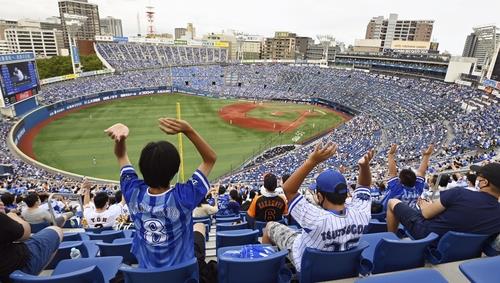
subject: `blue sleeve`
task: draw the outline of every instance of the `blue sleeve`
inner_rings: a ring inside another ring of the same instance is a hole
[[[426,184],[425,179],[419,176],[418,176],[416,180],[415,188],[418,194],[421,195],[423,192]]]
[[[197,170],[193,173],[191,178],[184,184],[177,184],[175,190],[176,196],[182,205],[187,208],[193,210],[200,202],[206,195],[210,187],[208,180],[201,171]]]
[[[126,165],[121,169],[120,174],[120,188],[125,199],[128,204],[130,201],[131,196],[135,187],[137,187],[137,186],[139,179],[134,169],[131,165]]]
[[[387,186],[386,193],[384,199],[382,200],[382,204],[384,207],[385,210],[389,199],[396,198],[401,195],[403,190],[398,177],[393,177],[388,181]]]

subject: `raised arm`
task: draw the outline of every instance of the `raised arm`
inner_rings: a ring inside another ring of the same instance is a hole
[[[369,163],[372,160],[374,153],[373,149],[371,149],[358,161],[359,171],[358,180],[358,184],[359,186],[368,187],[370,186],[372,181],[372,177]]]
[[[395,159],[395,154],[397,150],[397,144],[392,144],[390,150],[388,154],[388,165],[389,179],[397,176],[397,167]]]
[[[202,162],[197,169],[202,172],[205,176],[209,175],[217,159],[215,151],[211,147],[197,132],[197,131],[192,128],[190,124],[185,121],[171,118],[160,118],[159,121],[159,126],[161,130],[167,134],[171,135],[175,134],[182,133],[191,141],[198,151],[202,158]]]
[[[105,130],[109,137],[115,141],[114,152],[119,164],[120,168],[131,164],[127,154],[126,147],[126,139],[129,135],[129,131],[128,127],[120,123],[118,123]]]
[[[82,189],[84,197],[83,204],[84,208],[85,207],[90,203],[90,183],[86,180],[85,179],[82,185]]]
[[[423,152],[422,156],[422,160],[417,172],[417,176],[424,177],[428,168],[430,157],[432,154],[434,149],[434,145],[432,144],[430,144],[428,148]]]
[[[289,202],[297,195],[300,187],[304,180],[311,171],[320,163],[328,159],[336,153],[337,149],[337,145],[329,142],[326,146],[322,146],[322,144],[318,143],[313,151],[308,158],[287,180],[283,185],[283,188],[285,195]]]

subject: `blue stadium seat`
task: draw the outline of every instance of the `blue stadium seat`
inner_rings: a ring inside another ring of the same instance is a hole
[[[464,275],[473,283],[483,283],[500,282],[500,274],[499,270],[500,264],[500,256],[494,256],[496,257],[481,258],[467,261],[460,264],[459,268]]]
[[[362,252],[362,274],[374,273],[373,274],[421,267],[425,264],[425,260],[428,246],[438,238],[438,234],[430,233],[426,238],[418,240],[400,240],[394,233],[386,232],[385,233],[363,234],[360,240],[368,242],[370,246]]]
[[[226,215],[224,215],[216,214],[215,217],[216,220],[224,218],[240,217],[239,216],[239,215],[232,214]]]
[[[9,276],[13,283],[28,283],[33,282],[56,283],[69,283],[67,282],[76,283],[104,283],[103,274],[97,266],[93,265],[93,266],[88,267],[74,272],[63,274],[51,276],[42,276],[30,275],[20,271],[15,271]]]
[[[103,231],[100,233],[87,232],[86,234],[88,235],[91,240],[101,240],[104,242],[108,243],[112,243],[114,239],[120,238],[124,238],[124,234],[123,231],[116,231],[112,230],[114,231]]]
[[[210,218],[205,218],[201,219],[201,218],[194,220],[194,217],[193,219],[193,224],[198,223],[203,223],[209,228],[208,231],[209,233],[210,231],[210,229],[212,222]]]
[[[237,246],[249,244],[254,244],[258,243],[258,230],[244,229],[240,230],[235,230],[216,232],[216,248],[218,249],[223,247],[232,246]]]
[[[379,220],[381,222],[385,222],[386,218],[386,212],[382,212],[378,213],[373,213],[371,214],[371,218],[374,219]]]
[[[80,233],[70,232],[66,233],[64,233],[63,237],[63,241],[81,241],[82,239],[80,235]]]
[[[309,248],[306,249],[302,257],[301,266],[301,270],[299,278],[301,283],[305,283],[322,281],[333,280],[358,276],[360,269],[360,261],[361,253],[370,245],[366,242],[360,242],[357,247],[347,251],[337,252],[327,252]]]
[[[63,260],[58,263],[53,272],[52,275],[60,275],[68,273],[77,271],[85,268],[93,266],[97,266],[100,270],[104,278],[105,282],[108,282],[117,276],[118,269],[122,262],[123,258],[120,256],[109,256],[105,257],[87,258],[69,259]]]
[[[66,220],[62,228],[82,228],[81,224],[79,224],[79,222],[76,218],[73,218]]]
[[[368,226],[367,230],[363,233],[367,234],[378,233],[387,232],[387,223],[385,222],[380,222],[380,221],[375,219],[371,219]]]
[[[134,238],[136,231],[135,229],[130,229],[128,230],[123,230],[124,236],[126,238]]]
[[[101,257],[112,256],[121,256],[123,259],[123,263],[131,265],[132,264],[138,264],[137,260],[134,254],[131,253],[132,242],[133,240],[129,238],[124,238],[120,239],[116,239],[113,243],[96,243],[99,248]],[[116,240],[123,240],[119,242]]]
[[[266,257],[258,258],[237,258],[223,254],[227,251],[234,250],[240,250],[243,246],[233,246],[219,249],[217,258],[218,260],[218,283],[225,283],[234,282],[243,283],[266,282],[289,282],[291,278],[291,272],[285,265],[285,259],[288,253],[287,251],[279,251]]]
[[[216,231],[220,231],[237,230],[246,229],[248,228],[248,224],[247,222],[243,222],[238,224],[226,223],[221,223],[216,225]]]
[[[138,268],[134,268],[127,265],[122,265],[119,269],[124,275],[125,283],[164,282],[198,282],[199,278],[198,269],[198,264],[196,258],[194,258],[189,261],[185,263],[180,264],[169,267],[153,269]]]
[[[32,233],[36,233],[44,229],[45,228],[50,226],[51,225],[47,222],[41,222],[43,223],[31,224],[30,222],[31,232]]]
[[[97,245],[97,243],[102,243],[102,240],[83,240],[83,243],[86,249],[86,252],[84,249],[82,252],[82,257],[95,257],[97,256],[99,252],[99,248]]]
[[[259,237],[262,237],[263,233],[263,230],[267,224],[267,222],[258,221],[256,220],[254,225],[254,229],[257,229],[259,232]],[[276,221],[279,223],[286,225],[284,219],[280,219],[282,220]]]
[[[242,220],[245,221],[246,221],[247,216],[247,212],[245,211],[241,211],[239,214]]]
[[[71,258],[70,255],[71,249],[74,248],[78,249],[80,252],[82,257],[89,257],[89,252],[88,252],[87,248],[82,241],[67,241],[65,242],[61,242],[55,255],[49,264],[48,263],[47,269],[54,269],[57,264],[62,260]]]
[[[354,282],[359,283],[420,283],[424,283],[422,282],[431,283],[447,283],[448,281],[437,271],[433,269],[423,268],[421,269],[412,270],[406,271],[402,271],[389,274],[377,275],[371,276],[363,279],[359,279]]]
[[[85,231],[88,232],[96,233],[100,233],[104,231],[113,230],[113,227],[109,226],[111,227],[94,228],[85,228]]]
[[[231,217],[217,218],[216,222],[217,224],[224,223],[229,223],[241,221],[241,218],[238,216],[234,216],[236,217]]]
[[[429,261],[433,264],[437,264],[480,257],[484,246],[489,236],[487,235],[464,233],[449,231],[441,237],[436,247],[430,248],[430,252]]]

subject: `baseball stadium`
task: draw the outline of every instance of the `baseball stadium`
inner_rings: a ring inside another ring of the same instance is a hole
[[[223,41],[169,40],[150,38],[98,36],[86,43],[69,40],[74,74],[40,79],[36,52],[27,51],[0,55],[1,133],[0,174],[0,217],[4,231],[0,252],[6,251],[8,260],[0,260],[0,282],[186,282],[424,282],[500,282],[496,268],[500,263],[500,47],[496,49],[480,75],[466,72],[477,67],[470,59],[446,57],[429,49],[425,54],[394,49],[377,52],[336,50],[332,60],[328,54],[332,43],[310,44],[301,58],[298,45],[293,58],[264,58],[275,41],[294,37],[298,44],[301,39],[294,34],[277,32],[274,38],[263,39],[260,59],[235,58],[230,44]],[[77,50],[86,45],[104,68],[100,70],[82,71]],[[307,59],[313,47],[324,48],[325,59]]]

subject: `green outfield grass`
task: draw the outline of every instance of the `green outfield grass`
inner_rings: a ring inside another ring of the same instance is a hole
[[[177,145],[177,137],[164,135],[157,127],[157,119],[161,117],[176,117],[175,104],[180,101],[182,109],[182,118],[186,120],[213,146],[218,156],[217,163],[209,179],[213,179],[237,167],[246,159],[272,145],[293,143],[304,139],[330,128],[336,127],[342,120],[338,114],[321,109],[321,115],[310,117],[295,131],[281,135],[244,128],[229,124],[218,116],[218,111],[221,107],[238,102],[233,100],[223,100],[176,94],[149,97],[143,97],[114,101],[79,110],[52,122],[42,129],[33,142],[33,149],[37,160],[56,168],[88,176],[117,180],[119,176],[119,169],[113,154],[113,143],[102,131],[117,122],[125,123],[130,129],[130,135],[127,141],[128,151],[132,163],[136,165],[142,148],[148,141],[167,140]],[[311,109],[309,105],[282,104],[270,103],[268,108],[253,110],[251,115],[267,119],[273,119],[277,121],[292,121],[299,116],[299,111]],[[186,177],[188,177],[198,165],[201,159],[187,138],[184,137],[184,156]],[[286,112],[284,116],[274,116],[270,114],[276,111]],[[92,164],[95,156],[96,164]]]

